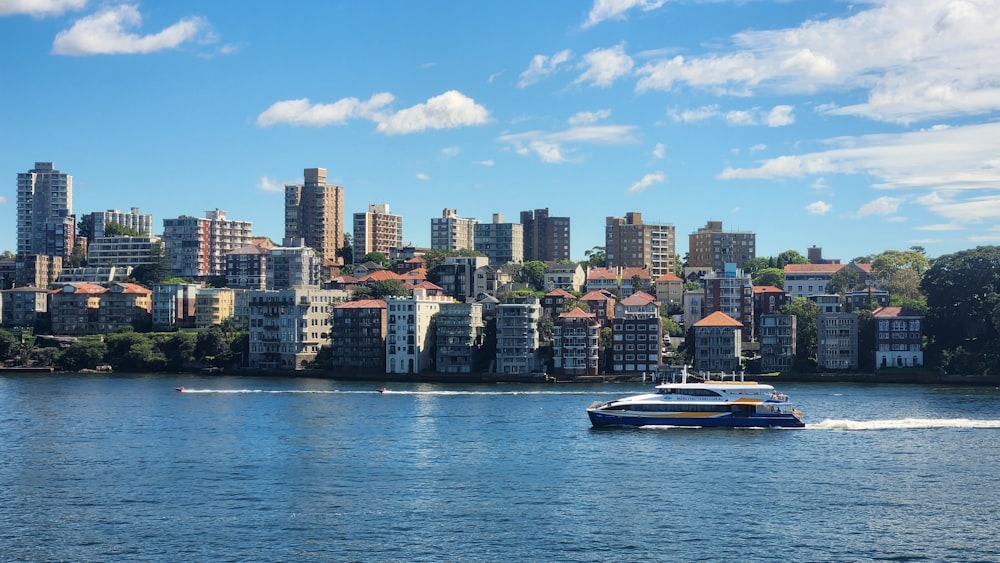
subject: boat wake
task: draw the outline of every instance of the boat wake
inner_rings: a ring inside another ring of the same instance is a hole
[[[807,424],[806,429],[859,431],[874,430],[920,429],[956,428],[979,429],[1000,429],[1000,420],[983,420],[960,418],[906,418],[900,419],[860,421],[841,419],[828,419],[815,424]]]

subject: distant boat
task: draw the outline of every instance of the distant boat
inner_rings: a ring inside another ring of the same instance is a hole
[[[180,386],[175,388],[176,391],[181,392],[185,391],[186,388],[182,386]]]
[[[379,394],[384,393],[389,391],[389,389],[385,387],[380,387],[376,389],[376,392],[381,393]]]

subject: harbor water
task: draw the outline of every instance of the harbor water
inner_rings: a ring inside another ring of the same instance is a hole
[[[806,429],[591,429],[585,410],[589,404],[651,389],[640,384],[460,385],[343,382],[330,380],[148,375],[0,376],[0,561],[1000,561],[997,518],[1000,508],[1000,389],[976,387],[791,383],[779,387],[804,411]]]

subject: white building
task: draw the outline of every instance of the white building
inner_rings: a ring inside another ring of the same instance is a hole
[[[537,326],[542,314],[541,304],[537,298],[524,298],[513,302],[501,304],[497,307],[496,335],[497,341],[496,346],[497,352],[495,372],[509,374],[526,374],[541,370],[541,365],[537,354],[540,342]]]
[[[424,288],[413,289],[410,298],[387,298],[386,373],[403,374],[417,374],[434,368],[435,357],[432,351],[436,336],[432,328],[433,319],[443,304],[455,302],[451,297],[429,295]]]
[[[163,251],[159,236],[119,236],[107,237],[102,236],[92,239],[87,245],[87,262],[89,266],[143,266],[156,264],[160,259],[159,253]]]
[[[110,223],[114,223],[126,227],[144,235],[152,235],[153,215],[140,213],[139,208],[133,207],[127,214],[119,209],[113,209],[101,212],[93,212],[86,215],[81,221],[89,223],[89,236],[91,240],[105,236],[105,226]]]
[[[475,233],[474,249],[488,256],[491,264],[522,263],[524,247],[523,226],[519,223],[504,223],[502,213],[494,213],[492,223],[483,223],[474,225]]]
[[[57,171],[51,162],[36,162],[33,169],[17,175],[17,255],[36,254],[69,258],[74,245],[75,231],[75,219],[72,213],[73,202],[72,198],[73,188],[72,176]]]

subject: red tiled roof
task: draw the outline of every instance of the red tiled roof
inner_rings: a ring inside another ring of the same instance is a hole
[[[924,315],[915,310],[907,307],[893,306],[883,306],[872,311],[872,316],[880,318],[905,317],[920,317]]]
[[[651,271],[647,268],[631,267],[627,267],[622,270],[621,278],[624,280],[631,280],[632,277],[636,275],[643,279],[649,279],[651,276]]]
[[[141,285],[133,283],[121,282],[116,284],[118,286],[122,288],[122,293],[135,294],[152,294],[151,290]]]
[[[428,289],[431,290],[444,291],[442,287],[436,285],[428,281],[424,280],[412,285],[411,287],[414,288]]]
[[[629,306],[638,306],[647,305],[650,303],[655,302],[655,298],[644,292],[640,291],[639,290],[620,302],[622,305]]]
[[[754,294],[761,293],[784,293],[784,290],[779,288],[775,286],[753,286],[752,289]]]
[[[741,327],[744,325],[720,311],[715,311],[692,325],[695,327]]]
[[[74,283],[66,284],[52,292],[55,293],[63,293],[63,289],[67,287],[73,287],[74,289],[73,293],[80,294],[98,294],[106,292],[108,289],[96,284],[88,283],[82,282],[84,283]]]
[[[375,299],[366,299],[362,300],[352,301],[333,307],[336,309],[358,308],[359,309],[374,309],[379,308],[384,310],[387,306],[386,301]]]
[[[589,270],[587,278],[588,280],[609,279],[617,280],[618,277],[617,268],[604,268],[596,267]]]
[[[358,278],[358,282],[364,283],[373,281],[377,281],[400,280],[402,277],[388,270],[379,270]]]
[[[786,274],[791,273],[795,274],[806,273],[828,273],[832,274],[837,272],[846,266],[845,264],[786,264],[783,269]]]
[[[572,310],[561,314],[559,316],[560,319],[565,318],[596,318],[596,315],[583,311],[581,307],[576,307]]]
[[[560,288],[558,288],[544,295],[547,297],[562,297],[573,298],[573,295]]]
[[[656,283],[663,282],[683,282],[684,280],[672,273],[668,273],[656,279]]]
[[[611,300],[614,298],[605,291],[607,290],[592,290],[584,295],[579,299],[582,301],[604,301]]]

